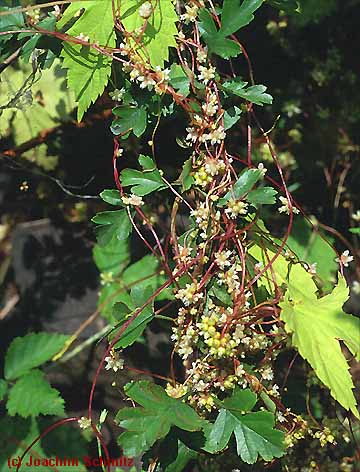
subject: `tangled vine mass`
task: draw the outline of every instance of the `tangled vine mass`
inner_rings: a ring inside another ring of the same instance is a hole
[[[348,361],[360,358],[359,340],[360,320],[342,310],[350,294],[343,271],[354,260],[349,251],[334,256],[339,264],[337,280],[331,288],[315,265],[300,258],[289,241],[294,221],[301,218],[311,224],[299,203],[292,198],[271,135],[276,123],[267,131],[261,124],[262,107],[274,101],[264,85],[257,84],[252,62],[241,40],[241,30],[254,20],[260,8],[280,8],[288,12],[297,10],[298,2],[251,0],[201,0],[175,1],[94,0],[38,9],[24,8],[24,22],[10,22],[0,34],[50,38],[63,44],[58,58],[47,48],[30,50],[35,75],[49,59],[66,71],[68,87],[78,104],[78,121],[106,88],[114,105],[112,127],[114,147],[112,162],[116,188],[103,190],[101,200],[117,208],[98,213],[93,219],[97,240],[95,260],[106,254],[116,260],[132,235],[141,240],[156,264],[156,276],[135,285],[123,299],[116,293],[103,294],[99,309],[108,295],[113,298],[110,312],[104,317],[112,323],[108,343],[92,384],[87,416],[59,420],[56,427],[68,421],[78,422],[81,429],[93,432],[108,455],[101,433],[101,423],[94,418],[92,405],[98,378],[103,369],[120,373],[127,367],[121,352],[138,340],[154,317],[160,319],[172,344],[168,376],[153,383],[147,380],[132,381],[123,388],[132,405],[119,410],[114,421],[124,430],[117,439],[125,456],[143,456],[143,470],[185,471],[195,459],[201,466],[245,470],[253,463],[261,470],[356,472],[355,458],[347,449],[352,441],[352,423],[359,418]],[[304,381],[311,388],[321,390],[321,399],[339,413],[320,420],[313,416],[309,402],[307,413],[300,414],[287,406],[287,382],[299,357],[303,357]],[[187,157],[176,180],[158,167],[157,137],[162,131],[162,123],[174,115],[187,122],[178,132],[177,144]],[[126,168],[127,140],[148,136],[149,155],[138,155],[138,169]],[[121,264],[111,270],[101,270],[103,291],[122,280]],[[227,139],[239,125],[242,130],[242,141],[236,144],[240,154],[228,149]],[[272,162],[254,159],[254,136]],[[16,18],[21,10],[2,9],[2,18]],[[167,446],[175,452],[170,460],[165,453]],[[159,214],[159,201],[166,202]]]

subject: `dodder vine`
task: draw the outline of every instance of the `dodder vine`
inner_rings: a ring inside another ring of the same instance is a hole
[[[303,218],[290,193],[268,133],[264,131],[256,114],[256,106],[273,103],[265,85],[256,85],[250,58],[236,34],[253,19],[264,0],[176,1],[93,0],[88,2],[74,2],[64,10],[56,9],[56,22],[50,32],[34,19],[28,21],[27,33],[50,35],[62,41],[62,65],[67,71],[68,86],[76,95],[79,120],[110,82],[114,119],[111,128],[114,135],[113,167],[116,190],[104,190],[102,200],[120,209],[98,213],[94,218],[99,252],[128,240],[134,230],[159,264],[156,282],[145,281],[131,290],[128,300],[114,300],[111,319],[115,327],[109,335],[109,343],[95,376],[90,393],[87,418],[80,418],[79,425],[84,429],[92,428],[106,451],[100,429],[93,417],[92,404],[98,376],[104,367],[117,371],[125,367],[119,353],[138,339],[148,324],[158,315],[170,322],[173,350],[167,382],[161,386],[145,381],[132,382],[125,387],[125,394],[136,403],[117,412],[116,422],[125,430],[117,440],[127,456],[143,455],[149,470],[181,470],[191,458],[218,454],[230,448],[234,436],[238,458],[246,464],[270,464],[290,452],[304,438],[311,438],[322,446],[336,443],[335,433],[328,426],[322,427],[309,415],[305,418],[290,410],[283,399],[284,386],[292,368],[290,363],[283,387],[277,383],[276,360],[291,344],[309,364],[335,400],[347,411],[358,417],[351,376],[340,342],[358,359],[360,354],[357,336],[360,326],[358,319],[341,311],[349,293],[342,271],[352,257],[342,254],[337,286],[325,296],[314,266],[300,260],[287,244],[294,218]],[[186,115],[187,125],[179,134],[179,143],[190,153],[178,179],[171,183],[156,163],[156,146],[159,123],[180,110]],[[143,136],[150,124],[152,131],[150,143],[152,156],[139,155],[140,170],[127,168],[118,173],[118,165],[127,159],[122,143],[132,133],[137,137]],[[267,145],[277,169],[280,183],[268,176],[264,164],[255,165],[252,158],[254,132]],[[227,152],[226,139],[240,119],[246,126],[246,156]],[[273,236],[265,225],[270,210],[288,215],[287,227],[281,239]],[[167,223],[160,222],[151,195],[161,191],[169,206]],[[240,77],[235,74],[232,59],[244,55],[247,66]],[[163,454],[162,442],[176,448],[179,456],[170,462]],[[285,9],[297,8],[296,2],[276,1],[270,3]],[[181,357],[183,371],[174,373],[174,355]],[[104,285],[114,282],[113,273],[102,273]],[[10,28],[1,34],[19,34],[16,29]],[[314,460],[307,470],[320,470]],[[160,309],[159,297],[169,302]]]

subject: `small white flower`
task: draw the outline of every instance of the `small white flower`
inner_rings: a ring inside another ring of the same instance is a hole
[[[168,82],[170,78],[170,69],[167,68],[167,69],[162,70],[160,66],[156,66],[155,70],[156,70],[158,78],[160,79],[160,83],[164,82]]]
[[[197,131],[192,127],[189,127],[185,129],[188,133],[186,137],[186,140],[194,142],[196,142],[199,136]]]
[[[197,60],[201,63],[205,63],[207,59],[207,49],[198,49],[197,54]]]
[[[352,217],[352,219],[356,222],[360,222],[360,210],[357,210],[355,214],[354,212],[351,217]]]
[[[149,75],[147,76],[139,76],[137,79],[140,84],[140,88],[143,89],[148,88],[148,90],[152,90],[153,87],[156,83],[154,79],[150,76]]]
[[[119,47],[120,51],[120,53],[123,57],[124,56],[128,55],[130,50],[126,43],[120,43]]]
[[[90,426],[91,428],[91,420],[89,418],[82,416],[78,421],[79,427],[84,430],[89,428]]]
[[[227,266],[230,266],[231,264],[231,260],[232,252],[229,250],[225,251],[217,252],[215,255],[215,261],[218,266],[222,269],[223,269]]]
[[[139,9],[139,13],[140,17],[144,19],[148,19],[152,14],[153,12],[153,8],[150,2],[148,1],[147,1],[141,5]]]
[[[264,177],[267,171],[267,167],[266,169],[263,163],[259,163],[257,169],[258,167],[258,169],[261,173],[263,177]]]
[[[198,11],[198,7],[195,5],[189,6],[191,5],[185,5],[186,12],[180,16],[180,18],[181,20],[186,22],[187,23],[191,22],[195,22],[197,17]]]
[[[106,370],[111,370],[111,369],[115,372],[124,368],[124,360],[119,358],[119,354],[115,351],[111,351],[109,356],[106,357],[105,360],[107,363],[105,367]]]
[[[215,76],[215,68],[212,66],[206,67],[201,65],[200,64],[198,68],[200,73],[197,78],[201,81],[203,81],[205,85],[207,85],[209,81],[213,79]]]
[[[59,6],[57,5],[55,5],[53,10],[52,12],[55,17],[58,18],[61,16],[61,11]]]
[[[110,272],[104,272],[100,274],[101,284],[102,285],[106,285],[110,283],[114,282],[114,275],[112,271],[108,271]]]
[[[312,275],[316,275],[317,273],[317,264],[316,262],[314,263],[309,265],[308,268],[308,273],[310,273]]]
[[[123,203],[126,205],[142,206],[144,203],[142,199],[142,197],[140,197],[134,194],[131,194],[130,197],[124,196],[122,198]]]
[[[116,152],[116,157],[122,157],[123,153],[124,153],[124,149],[123,148],[119,148]]]
[[[355,295],[360,295],[360,285],[359,281],[353,281],[352,285],[352,289]]]
[[[236,219],[239,215],[243,215],[247,214],[248,204],[240,200],[230,199],[228,202],[227,207],[225,210],[226,215],[231,218]]]
[[[76,38],[82,40],[86,42],[89,42],[89,36],[85,36],[82,32],[77,36],[76,37]]]
[[[109,95],[112,99],[114,101],[121,102],[123,98],[125,93],[125,89],[123,88],[119,89],[115,89],[114,91],[109,93]]]
[[[134,68],[130,71],[130,81],[134,81],[136,79],[140,77],[140,73],[138,69]]]
[[[335,260],[343,265],[345,266],[343,267],[348,267],[348,264],[354,260],[354,257],[350,255],[349,250],[345,250],[341,255],[340,258],[336,258]]]
[[[221,126],[220,126],[209,133],[205,135],[203,135],[204,140],[209,140],[213,145],[215,144],[219,144],[225,139],[226,135],[226,134],[223,127]]]
[[[279,199],[282,204],[282,205],[278,210],[279,213],[285,213],[289,215],[290,215],[290,208],[289,203],[286,197],[279,197]],[[292,210],[294,214],[299,214],[299,210],[296,207],[292,206]]]
[[[273,371],[271,367],[268,367],[264,369],[263,370],[261,373],[261,377],[265,380],[269,380],[269,381],[273,380],[274,376],[274,375]]]

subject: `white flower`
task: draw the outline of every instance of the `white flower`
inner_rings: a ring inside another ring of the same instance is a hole
[[[160,82],[168,82],[170,78],[170,69],[167,68],[167,69],[162,70],[160,66],[156,66],[155,70],[156,70],[158,78],[159,78]]]
[[[279,390],[279,386],[275,384],[274,384],[271,389],[270,389],[268,393],[273,396],[278,397],[280,395]]]
[[[114,91],[109,93],[109,95],[112,99],[114,101],[121,102],[123,98],[125,93],[125,89],[123,88],[119,89],[115,89]]]
[[[135,79],[139,78],[140,74],[139,70],[135,68],[133,68],[130,72],[130,81],[134,81]]]
[[[352,217],[352,219],[356,222],[360,222],[360,210],[357,210],[355,214],[354,212],[351,217]]]
[[[186,287],[182,289],[179,289],[175,296],[175,298],[181,299],[185,306],[189,306],[190,304],[194,304],[198,302],[202,297],[203,299],[203,293],[197,293],[198,287],[196,283],[191,283],[193,284],[186,284]]]
[[[77,36],[76,37],[76,38],[84,41],[89,42],[89,36],[85,36],[82,32]]]
[[[197,17],[198,11],[198,7],[195,5],[189,6],[191,5],[185,5],[186,12],[180,16],[180,18],[181,20],[186,22],[187,23],[191,22],[195,22]]]
[[[261,373],[261,377],[265,380],[269,380],[269,381],[273,380],[274,376],[274,375],[273,371],[271,367],[268,367],[264,369],[263,370]]]
[[[59,6],[57,5],[55,5],[53,10],[52,13],[56,18],[59,18],[61,15],[61,11]]]
[[[189,127],[185,129],[188,133],[186,137],[186,140],[194,142],[198,139],[199,136],[197,131],[192,127]]]
[[[314,263],[309,265],[308,268],[308,273],[310,273],[312,275],[316,275],[317,273],[317,264],[316,262]]]
[[[152,14],[153,13],[153,9],[151,3],[148,1],[147,1],[141,5],[139,9],[139,13],[140,17],[144,19],[148,19]]]
[[[233,199],[228,200],[227,208],[225,210],[226,215],[229,217],[233,219],[237,218],[237,216],[241,215],[245,215],[247,212],[248,204],[242,201]]]
[[[101,284],[102,285],[106,285],[110,283],[114,282],[114,275],[112,271],[108,271],[110,272],[104,272],[100,274]]]
[[[205,63],[207,59],[207,50],[206,48],[204,49],[198,49],[197,52],[197,60],[201,63]]]
[[[124,196],[122,198],[123,203],[126,205],[142,206],[144,203],[142,199],[142,197],[140,197],[134,194],[131,194],[130,197]]]
[[[156,83],[154,79],[150,76],[149,75],[147,76],[139,76],[137,79],[140,84],[140,88],[143,89],[148,88],[148,90],[152,90],[153,87]]]
[[[232,251],[229,250],[225,251],[217,252],[215,255],[215,261],[218,266],[222,269],[223,269],[227,266],[229,266],[231,265],[231,261],[230,259],[232,255]]]
[[[124,153],[124,149],[123,148],[119,148],[116,152],[116,157],[122,157],[123,153]]]
[[[205,135],[203,135],[204,140],[209,140],[213,145],[215,144],[219,144],[225,139],[226,135],[226,134],[223,127],[221,126],[220,126],[209,133]]]
[[[209,81],[215,77],[215,69],[213,66],[209,66],[209,68],[205,67],[206,66],[199,65],[198,69],[200,73],[198,76],[198,78],[199,80],[204,82],[205,85],[207,85]]]
[[[345,266],[343,267],[348,267],[348,264],[354,260],[354,257],[350,255],[349,250],[345,250],[341,255],[340,258],[336,258],[335,261],[340,263]]]
[[[355,295],[360,295],[360,283],[357,281],[353,281],[352,285],[352,289]]]
[[[289,215],[290,213],[290,208],[289,203],[286,197],[279,197],[279,199],[282,204],[282,205],[278,210],[279,213],[285,213]],[[299,210],[296,207],[292,206],[292,210],[294,214],[299,214]]]
[[[120,53],[123,57],[124,56],[128,55],[130,49],[129,49],[128,45],[124,43],[120,43],[119,47],[120,51]]]
[[[78,421],[79,427],[84,430],[89,428],[90,426],[91,428],[91,420],[89,418],[82,416]]]
[[[111,369],[115,372],[124,368],[124,360],[119,358],[119,356],[117,352],[113,351],[111,351],[109,356],[106,357],[105,360],[107,363],[105,367],[106,370],[111,370]]]
[[[267,168],[265,168],[263,163],[259,163],[257,168],[261,173],[263,177],[264,177],[267,171]]]

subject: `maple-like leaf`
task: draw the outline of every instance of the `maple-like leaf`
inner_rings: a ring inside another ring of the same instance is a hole
[[[81,120],[84,113],[89,107],[103,92],[111,73],[112,58],[103,54],[88,46],[83,46],[68,42],[65,43],[61,55],[63,59],[63,66],[67,71],[67,80],[69,88],[75,93],[78,104],[78,120]],[[80,17],[65,33],[75,37],[79,36],[88,37],[90,42],[94,43],[96,42],[101,46],[115,47],[115,37],[112,4],[112,0],[95,0],[97,1],[79,2],[73,3],[67,8],[63,17],[57,24],[58,29],[65,27],[68,22],[77,15],[80,9],[84,11]]]
[[[281,318],[284,322],[286,331],[292,335],[292,344],[296,347],[303,358],[307,360],[314,370],[319,379],[329,388],[331,394],[344,408],[353,412],[355,416],[359,417],[356,401],[353,392],[354,385],[349,370],[349,366],[341,347],[340,341],[343,341],[355,357],[360,361],[360,319],[344,312],[342,308],[349,297],[349,289],[344,278],[339,274],[338,283],[330,294],[320,298],[317,295],[317,288],[310,274],[299,264],[290,264],[281,254],[271,266],[278,285],[286,284],[287,288],[284,298],[279,304],[281,311]],[[254,247],[250,250],[250,254],[265,265],[275,255],[270,251],[266,251],[267,257],[263,250],[258,247]],[[271,284],[269,270],[259,282],[269,288]]]
[[[148,450],[157,440],[165,437],[169,432],[172,426],[179,428],[186,431],[199,431],[205,423],[191,407],[180,400],[169,397],[163,388],[148,381],[129,382],[125,387],[126,394],[142,407],[130,408],[122,408],[118,413],[116,417],[116,422],[122,427],[127,430],[118,437],[118,443],[122,448],[125,455],[132,456],[136,456]]]
[[[353,392],[354,385],[349,371],[349,367],[339,341],[343,341],[353,353],[359,358],[360,350],[360,319],[343,312],[342,307],[349,297],[349,289],[344,278],[339,274],[339,282],[330,295],[318,299],[313,291],[306,294],[302,292],[300,297],[300,291],[290,287],[283,300],[280,304],[282,310],[281,318],[285,323],[285,328],[288,333],[292,333],[292,343],[298,350],[302,357],[308,361],[321,381],[330,389],[331,394],[345,409],[350,410],[359,417]],[[303,281],[298,279],[297,282],[300,286]],[[304,277],[308,274],[304,270]]]
[[[232,397],[225,399],[222,403],[222,407],[214,424],[207,424],[204,429],[207,441],[203,449],[208,452],[213,453],[218,452],[226,448],[233,433],[236,440],[237,452],[243,461],[249,464],[254,464],[260,455],[266,461],[272,460],[275,457],[281,457],[284,453],[284,433],[274,428],[275,419],[272,413],[264,411],[251,412],[257,401],[256,395],[248,389],[242,390],[236,388],[233,393]]]

